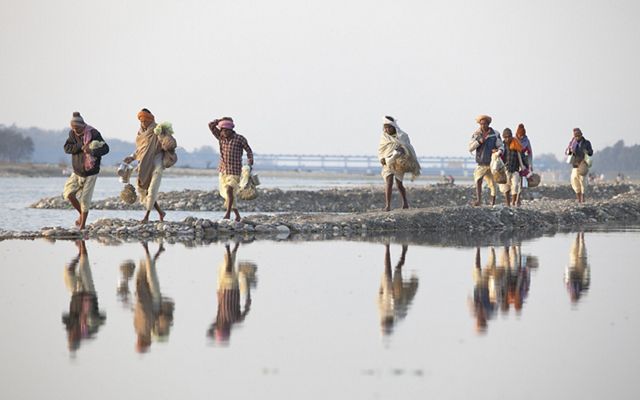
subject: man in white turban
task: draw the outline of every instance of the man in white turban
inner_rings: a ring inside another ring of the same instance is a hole
[[[394,180],[402,198],[402,208],[405,209],[409,207],[406,194],[406,190],[403,184],[403,179],[406,172],[412,172],[412,181],[416,177],[420,175],[420,166],[414,149],[407,134],[401,130],[393,117],[385,116],[383,119],[383,130],[378,149],[378,157],[382,166],[382,170],[381,174],[385,182],[385,211],[390,211],[392,190]]]

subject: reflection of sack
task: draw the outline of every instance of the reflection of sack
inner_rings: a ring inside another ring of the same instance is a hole
[[[506,171],[503,167],[503,169],[492,172],[493,178],[496,183],[501,184],[506,184],[507,182],[507,178]]]
[[[164,168],[169,168],[176,164],[176,163],[178,159],[176,152],[172,150],[168,150],[170,151],[164,151],[163,154],[163,158],[162,162]]]
[[[540,175],[536,173],[532,173],[527,179],[528,187],[536,187],[540,184],[541,180],[541,176]]]

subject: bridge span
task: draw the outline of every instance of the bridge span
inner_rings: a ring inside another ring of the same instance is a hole
[[[377,156],[369,155],[314,155],[292,154],[256,154],[254,156],[256,166],[260,169],[267,170],[303,171],[316,172],[353,173],[374,174],[380,172],[380,164]],[[476,165],[474,156],[464,157],[449,157],[427,156],[418,157],[422,170],[422,175],[438,175],[471,176]]]

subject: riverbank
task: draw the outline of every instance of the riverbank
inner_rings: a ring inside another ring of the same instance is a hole
[[[617,187],[612,186],[599,189],[591,188],[589,200],[583,204],[578,204],[573,200],[552,197],[567,197],[567,187],[540,188],[536,191],[530,190],[529,195],[538,199],[526,201],[522,207],[512,208],[501,206],[438,205],[444,194],[451,194],[466,188],[432,187],[421,191],[432,192],[432,205],[407,210],[397,209],[390,212],[361,210],[357,212],[315,212],[311,210],[250,215],[240,222],[214,221],[189,217],[180,222],[153,222],[142,224],[135,220],[103,219],[93,222],[83,231],[58,227],[46,227],[38,231],[24,232],[0,231],[0,240],[45,238],[52,239],[95,239],[107,242],[164,239],[170,242],[201,243],[238,238],[243,240],[264,239],[297,239],[306,240],[340,238],[370,238],[393,235],[408,238],[424,237],[436,243],[475,243],[491,237],[531,238],[566,230],[593,229],[611,227],[640,226],[640,192],[636,186]],[[305,202],[298,196],[286,196],[289,204],[300,203],[309,207],[313,204],[326,204],[328,194],[316,195],[313,201]],[[363,190],[350,189],[343,191],[330,191],[341,200],[358,192],[361,198],[380,197]]]
[[[301,190],[259,189],[259,196],[253,201],[238,201],[239,210],[246,212],[301,212],[324,213],[330,212],[349,213],[379,210],[384,203],[384,194],[382,185],[375,186],[320,190]],[[470,185],[424,185],[426,186],[406,188],[411,208],[448,207],[469,205],[475,197],[474,187]],[[160,193],[158,200],[164,210],[207,211],[219,211],[223,209],[223,201],[218,191],[185,190]],[[545,200],[571,200],[575,198],[574,192],[569,185],[549,185],[524,190],[523,197],[526,203]],[[640,186],[627,184],[602,184],[589,187],[587,200],[606,200],[631,191],[640,191]],[[130,205],[123,202],[117,196],[101,200],[93,201],[91,208],[95,210],[141,210],[142,206],[138,203]],[[33,209],[71,209],[71,205],[60,196],[56,196],[42,199],[31,205]],[[394,204],[399,204],[398,194],[394,189]]]

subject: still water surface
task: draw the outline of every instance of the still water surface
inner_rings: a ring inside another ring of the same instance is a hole
[[[61,196],[66,177],[26,178],[0,177],[0,229],[19,231],[24,230],[38,230],[45,226],[56,226],[71,227],[78,215],[74,210],[62,210],[30,209],[30,205],[45,197]],[[341,177],[322,179],[313,179],[278,177],[262,177],[260,189],[275,188],[283,190],[314,190],[362,186],[371,187],[382,187],[382,180],[369,177]],[[178,191],[186,189],[211,191],[218,188],[218,176],[210,177],[191,176],[179,177],[166,176],[162,178],[161,192]],[[117,177],[99,175],[93,198],[97,200],[119,196],[122,186]],[[101,218],[142,219],[143,212],[139,210],[129,211],[107,210],[90,210],[89,223]],[[208,212],[186,211],[168,211],[166,219],[170,221],[181,221],[190,216],[215,220],[223,217],[224,209]],[[432,182],[424,180],[406,183],[408,187],[425,185]],[[152,220],[158,216],[152,214]]]
[[[635,293],[640,279],[636,250],[640,231],[574,233],[479,248],[336,241],[221,243],[189,248],[180,244],[136,243],[108,246],[95,241],[82,242],[0,241],[3,277],[0,286],[0,316],[3,328],[0,337],[0,390],[6,399],[221,398],[400,398],[529,398],[632,399],[640,394],[640,305]]]

